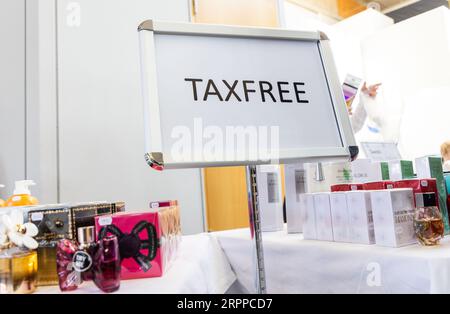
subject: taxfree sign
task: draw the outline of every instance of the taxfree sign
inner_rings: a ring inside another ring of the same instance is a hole
[[[232,101],[245,102],[249,102],[252,94],[255,99],[264,103],[267,101],[286,103],[309,103],[306,97],[305,82],[287,82],[283,81],[273,82],[267,81],[241,80],[243,81],[235,80],[231,81],[223,80],[216,82],[212,79],[205,80],[198,78],[185,78],[184,80],[190,84],[192,89],[193,101],[207,101],[211,97],[216,97],[218,100],[227,102]]]
[[[355,143],[340,84],[337,77],[329,46],[322,46],[320,34],[266,29],[187,24],[144,22],[140,30],[142,64],[144,75],[144,112],[147,152],[160,152],[169,168],[198,167],[256,164],[272,162],[295,162],[318,157],[332,158],[349,156],[347,147]]]

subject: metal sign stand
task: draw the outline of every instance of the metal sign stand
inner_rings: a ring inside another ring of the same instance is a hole
[[[258,198],[257,175],[257,166],[251,165],[246,167],[247,189],[248,196],[249,218],[250,228],[252,240],[254,240],[253,245],[253,256],[257,258],[253,259],[256,267],[255,286],[257,293],[262,294],[266,294],[267,292],[265,271],[264,262],[264,257],[261,226],[260,213]]]

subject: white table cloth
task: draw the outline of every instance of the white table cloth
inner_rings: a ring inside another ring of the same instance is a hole
[[[181,243],[177,257],[171,266],[163,277],[121,281],[121,288],[115,293],[148,294],[156,293],[173,294],[209,294],[214,293],[221,294],[225,293],[234,282],[236,278],[225,256],[216,239],[208,234],[200,234],[192,236],[184,236]],[[77,290],[68,293],[102,293],[92,282],[85,282]],[[36,293],[61,293],[58,286],[50,287],[39,287]]]
[[[439,247],[422,247],[417,245],[401,248],[386,248],[374,246],[303,240],[301,233],[289,235],[284,231],[263,234],[264,251],[268,293],[450,293],[450,239],[445,239]],[[220,243],[241,285],[249,291],[254,292],[254,267],[252,263],[252,242],[248,228],[230,231],[213,233]]]

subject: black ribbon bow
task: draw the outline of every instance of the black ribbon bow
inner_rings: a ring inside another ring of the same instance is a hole
[[[132,257],[145,273],[151,268],[151,262],[156,256],[157,249],[159,246],[159,242],[157,238],[156,229],[154,225],[146,221],[141,221],[132,228],[131,233],[127,234],[123,233],[117,226],[111,225],[101,228],[99,235],[99,239],[102,239],[108,235],[108,233],[115,235],[118,238],[120,255],[121,260]],[[138,234],[143,231],[147,231],[147,239],[141,240]],[[146,255],[140,252],[142,250],[148,250]]]

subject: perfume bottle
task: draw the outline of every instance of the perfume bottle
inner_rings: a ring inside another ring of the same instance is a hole
[[[79,244],[78,249],[74,256],[74,264],[75,268],[82,274],[82,278],[84,281],[93,280],[94,276],[93,272],[93,268],[94,258],[98,249],[98,245],[95,241],[95,230],[93,226],[88,227],[84,227],[78,228],[77,232]]]
[[[58,242],[56,254],[57,271],[59,286],[61,291],[71,291],[76,290],[81,283],[81,274],[73,270],[73,259],[74,255],[78,248],[75,243],[67,239],[63,239]]]
[[[108,236],[99,241],[99,247],[95,256],[93,270],[94,278],[94,282],[98,288],[104,292],[113,292],[118,290],[120,286],[120,281],[121,263],[119,255],[119,246],[117,236]]]
[[[17,247],[10,248],[0,251],[0,294],[27,294],[35,291],[37,284],[37,273],[38,263],[36,250],[30,251],[30,250]]]
[[[420,244],[426,246],[437,246],[444,235],[444,224],[442,214],[437,206],[436,193],[417,193],[415,197],[416,199],[416,208],[414,216],[414,227],[416,235]]]

